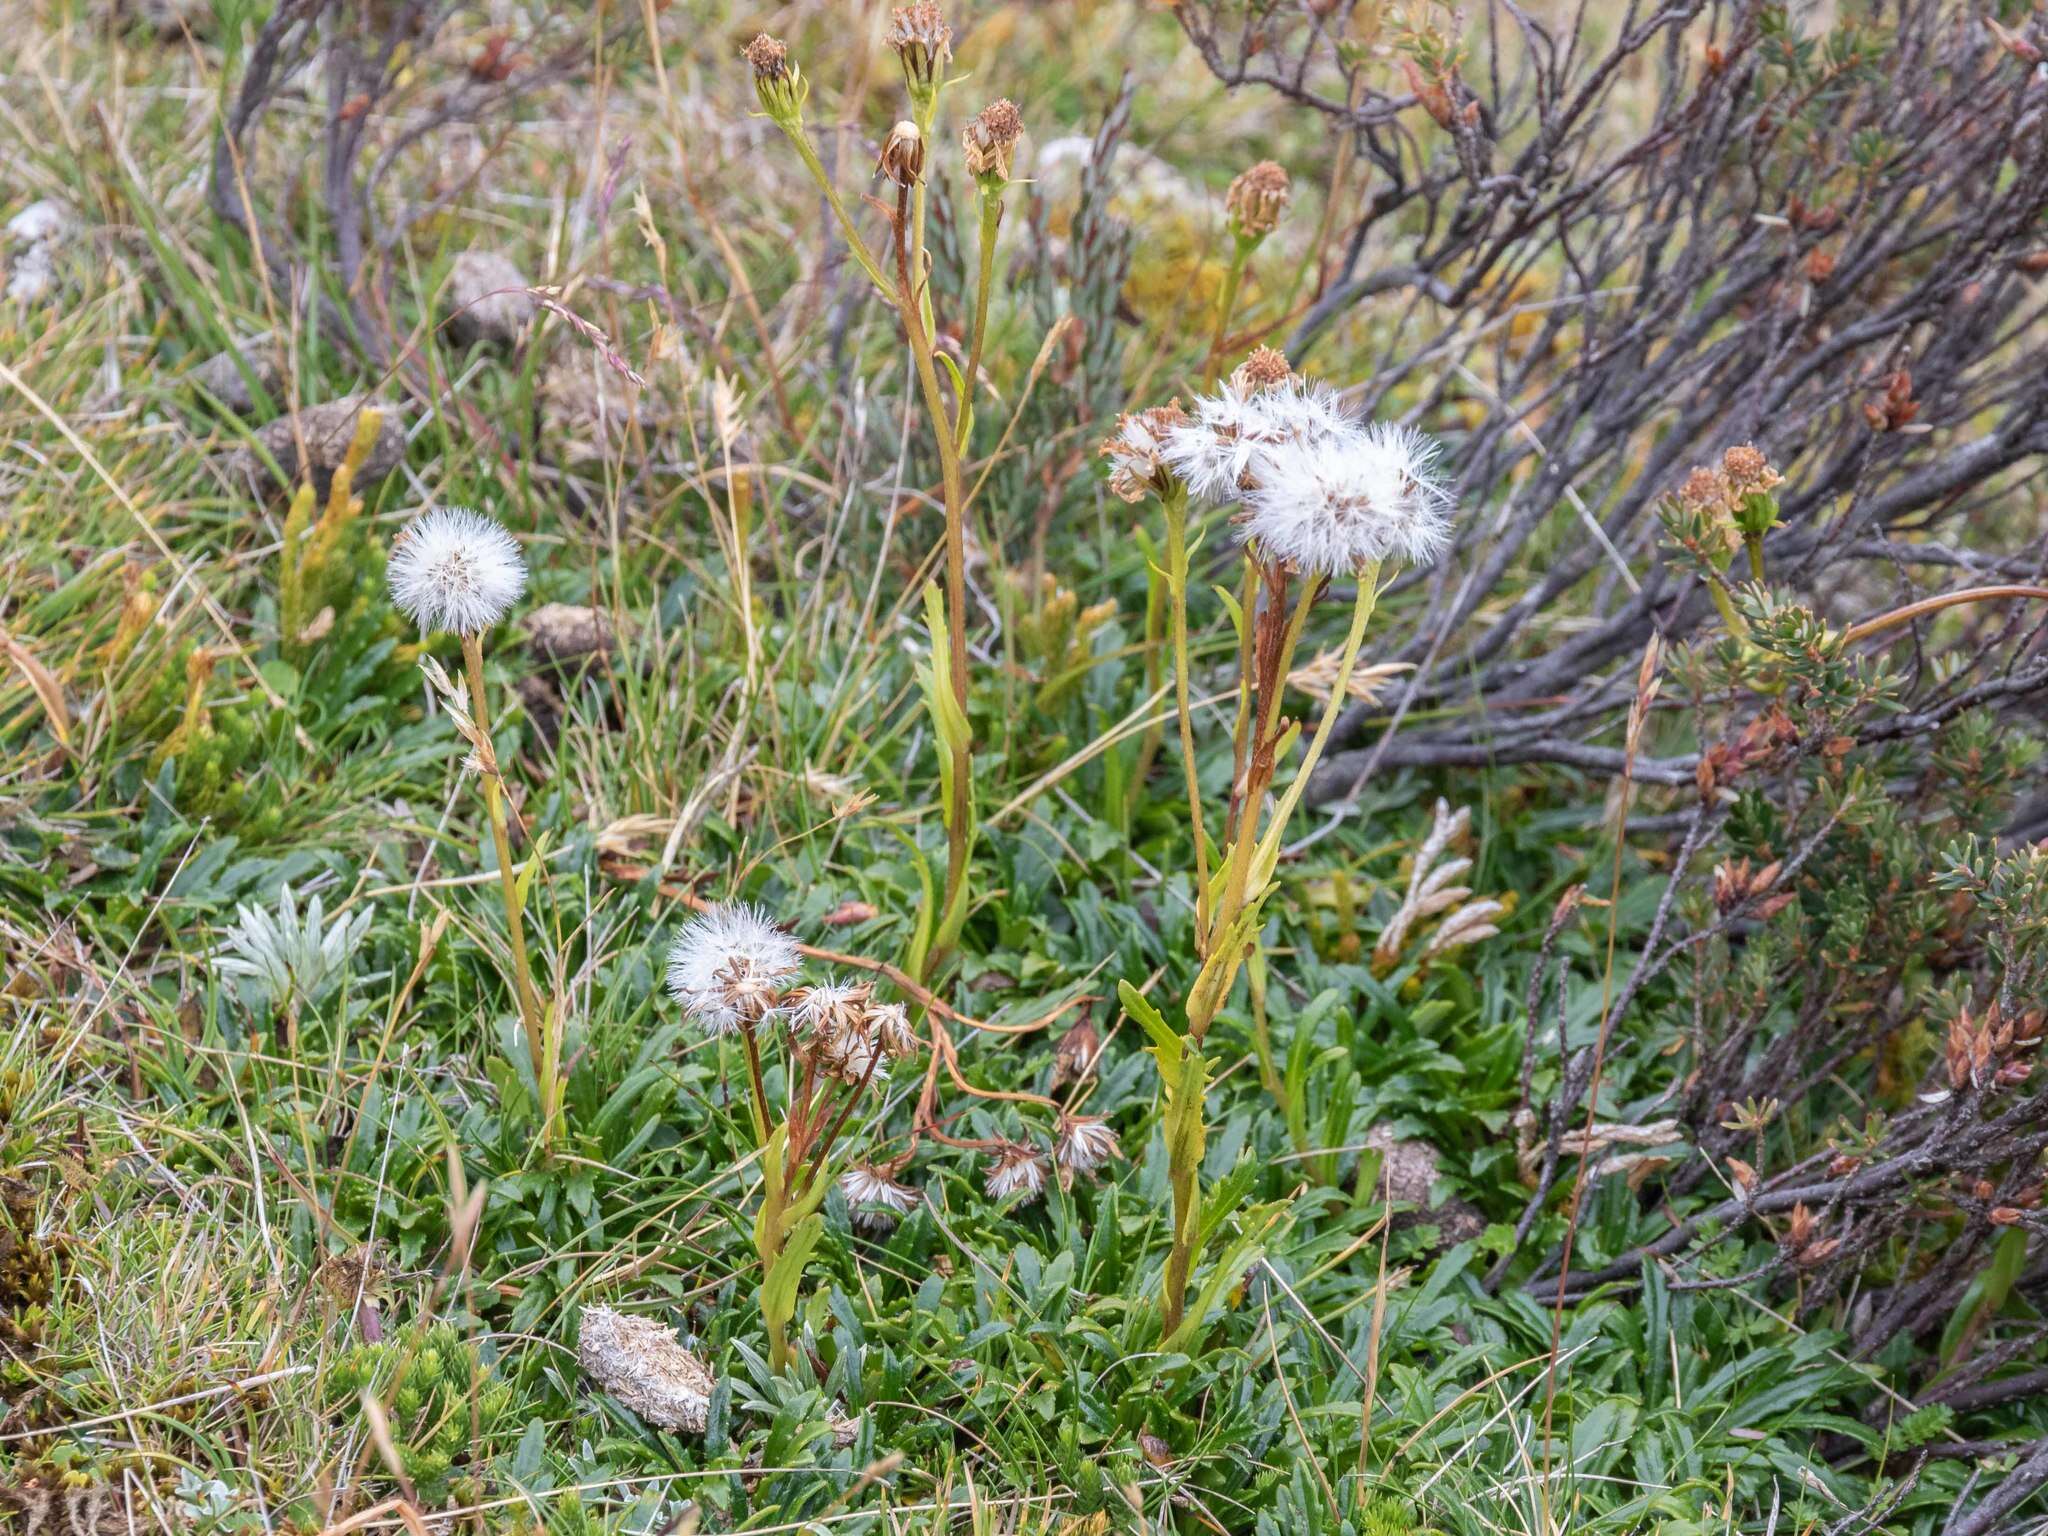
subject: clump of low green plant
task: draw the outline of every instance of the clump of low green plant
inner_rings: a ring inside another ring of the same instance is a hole
[[[353,1409],[382,1418],[400,1465],[394,1470],[421,1500],[437,1506],[452,1497],[471,1502],[481,1494],[483,1468],[492,1452],[508,1442],[514,1426],[515,1386],[486,1361],[477,1345],[447,1322],[437,1322],[412,1329],[394,1339],[356,1344],[337,1360],[327,1380],[332,1408],[339,1416]]]

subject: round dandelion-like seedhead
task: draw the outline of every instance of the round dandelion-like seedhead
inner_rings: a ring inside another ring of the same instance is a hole
[[[775,925],[766,912],[749,904],[724,904],[690,919],[673,942],[668,953],[667,984],[671,994],[697,1022],[722,1035],[763,1017],[780,1003],[774,988],[798,970],[802,955],[795,941]]]
[[[1430,440],[1408,429],[1377,424],[1328,437],[1302,449],[1264,454],[1259,463],[1256,484],[1245,496],[1239,531],[1265,557],[1311,576],[1345,576],[1387,559],[1426,565],[1440,556],[1449,541],[1449,496],[1435,469],[1436,447]]]
[[[916,1188],[899,1182],[893,1177],[893,1163],[887,1170],[865,1163],[853,1163],[839,1176],[838,1185],[850,1208],[850,1219],[856,1229],[871,1235],[887,1234],[897,1226],[902,1216],[915,1206],[921,1196]]]
[[[1330,443],[1358,430],[1327,385],[1305,381],[1290,373],[1272,380],[1270,368],[1245,365],[1214,395],[1197,398],[1191,418],[1168,433],[1162,455],[1167,465],[1202,499],[1221,502],[1235,500],[1253,490],[1265,477],[1267,464],[1281,454],[1298,459],[1312,458]]]
[[[1172,434],[1189,421],[1176,400],[1166,405],[1120,416],[1116,432],[1103,441],[1098,452],[1111,463],[1110,490],[1123,501],[1135,503],[1165,488],[1167,447]]]
[[[1011,177],[1013,151],[1023,132],[1021,112],[1009,98],[998,98],[970,120],[962,131],[962,141],[966,170],[986,183],[1005,184]]]
[[[1232,181],[1226,194],[1225,205],[1227,216],[1239,236],[1252,241],[1260,240],[1274,229],[1291,195],[1290,179],[1286,169],[1270,159],[1251,166]]]
[[[430,510],[407,526],[394,541],[386,569],[391,599],[423,633],[447,632],[476,636],[504,619],[525,588],[526,570],[517,542],[499,523],[482,513],[461,506]]]
[[[1091,1175],[1111,1158],[1122,1156],[1117,1138],[1100,1116],[1061,1115],[1055,1145],[1055,1157],[1064,1177]]]
[[[1014,1194],[1020,1196],[1019,1203],[1028,1203],[1041,1195],[1045,1182],[1046,1170],[1042,1153],[1030,1144],[1003,1140],[997,1142],[985,1183],[986,1192],[991,1198],[1001,1199]]]

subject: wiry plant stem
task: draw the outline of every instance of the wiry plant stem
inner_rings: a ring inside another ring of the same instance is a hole
[[[533,980],[524,934],[522,904],[513,865],[504,788],[492,748],[482,776],[486,807],[498,866],[520,1017],[540,1098],[544,1143],[553,1141],[558,1095],[555,1048]],[[472,718],[481,741],[492,742],[480,636],[465,633],[462,642]]]

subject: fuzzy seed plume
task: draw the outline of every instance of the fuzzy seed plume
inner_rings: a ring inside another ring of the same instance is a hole
[[[1308,447],[1265,455],[1255,487],[1246,494],[1239,532],[1266,556],[1308,575],[1343,576],[1391,559],[1418,566],[1433,563],[1448,545],[1450,497],[1435,469],[1437,449],[1429,439],[1402,427],[1375,424],[1324,439]]]
[[[796,942],[779,928],[765,911],[752,905],[734,903],[717,906],[690,919],[670,946],[667,964],[667,989],[692,1018],[715,1034],[729,1033],[780,1005],[774,989],[798,970],[802,957]]]
[[[1002,1199],[1014,1194],[1018,1196],[1020,1205],[1035,1200],[1043,1191],[1046,1175],[1043,1153],[1028,1143],[1003,1140],[996,1143],[985,1182],[986,1193],[993,1199]]]
[[[1100,1116],[1064,1114],[1060,1119],[1055,1142],[1055,1157],[1064,1177],[1093,1174],[1106,1162],[1122,1154],[1117,1137]]]
[[[1265,383],[1266,370],[1239,369],[1214,395],[1198,397],[1188,419],[1166,434],[1161,457],[1196,497],[1217,503],[1238,500],[1262,482],[1277,458],[1311,459],[1329,443],[1341,441],[1357,429],[1328,386],[1287,374],[1284,379]]]
[[[477,635],[502,622],[525,589],[527,571],[517,542],[496,520],[466,507],[434,508],[413,521],[394,540],[387,566],[387,580],[393,603],[424,633],[450,632]]]
[[[913,1208],[920,1198],[918,1189],[895,1180],[892,1169],[857,1161],[848,1166],[838,1180],[839,1189],[850,1207],[850,1220],[856,1229],[870,1235],[882,1235],[894,1230],[903,1215]]]

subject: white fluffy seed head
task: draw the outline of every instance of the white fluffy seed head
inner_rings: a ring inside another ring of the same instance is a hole
[[[1450,498],[1436,470],[1437,447],[1428,438],[1405,428],[1376,424],[1327,437],[1310,450],[1265,454],[1256,486],[1245,494],[1240,533],[1266,556],[1310,576],[1350,576],[1367,564],[1392,560],[1418,565],[1433,563],[1448,545]]]
[[[1197,398],[1190,418],[1167,433],[1161,456],[1197,498],[1215,502],[1236,501],[1265,481],[1276,456],[1300,457],[1316,454],[1324,442],[1357,430],[1329,386],[1290,376],[1280,383],[1262,384],[1234,378],[1213,395]]]
[[[1062,1115],[1055,1144],[1055,1158],[1064,1172],[1070,1174],[1092,1174],[1110,1159],[1122,1155],[1116,1135],[1099,1116]]]
[[[1046,1171],[1043,1156],[1037,1148],[1029,1144],[1005,1140],[997,1142],[985,1183],[986,1192],[992,1199],[1001,1199],[1014,1194],[1018,1195],[1020,1204],[1034,1200],[1043,1192]]]
[[[916,1188],[896,1181],[890,1171],[864,1163],[853,1163],[840,1175],[839,1187],[850,1208],[850,1219],[856,1229],[872,1234],[883,1234],[893,1230],[903,1214],[911,1209],[920,1197]]]
[[[517,542],[496,520],[463,506],[431,509],[406,527],[394,541],[386,570],[392,601],[425,633],[448,631],[466,635],[478,634],[503,621],[525,588],[526,570]]]
[[[764,910],[745,904],[723,904],[700,914],[685,925],[670,947],[667,968],[667,989],[694,1019],[717,1035],[727,1033],[764,1013],[764,994],[796,972],[802,961],[797,942],[778,928]]]

